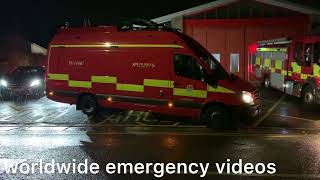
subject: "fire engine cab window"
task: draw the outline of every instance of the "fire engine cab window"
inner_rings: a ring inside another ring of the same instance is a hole
[[[304,52],[305,50],[304,57],[305,66],[311,66],[313,55],[313,48],[312,44],[306,44],[305,47]]]
[[[201,68],[192,57],[193,56],[183,55],[175,55],[174,60],[174,69],[177,76],[179,76],[195,80],[201,80],[202,78],[202,73]]]
[[[302,66],[300,65],[304,65],[303,58],[303,56],[302,43],[296,43],[295,45],[294,54],[295,56],[294,57],[295,59],[298,64],[298,65]]]
[[[314,63],[320,64],[320,43],[315,43],[314,46]]]

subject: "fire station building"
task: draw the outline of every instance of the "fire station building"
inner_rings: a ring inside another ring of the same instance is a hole
[[[228,70],[244,79],[249,79],[249,62],[251,59],[248,53],[248,46],[253,43],[261,40],[265,40],[319,32],[320,26],[320,12],[314,9],[286,1],[270,0],[216,0],[216,1],[154,19],[153,21],[159,23],[163,23],[170,27],[179,29],[191,36],[198,41],[211,52],[213,56]]]

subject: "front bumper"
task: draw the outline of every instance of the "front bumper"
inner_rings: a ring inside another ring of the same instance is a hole
[[[33,87],[35,88],[27,87],[17,87],[13,88],[7,87],[1,87],[0,90],[1,95],[5,97],[18,96],[25,96],[40,95],[44,95],[44,87]]]
[[[254,122],[254,121],[261,113],[261,108],[259,104],[255,104],[257,105],[246,105],[234,107],[232,109],[232,114],[233,118],[239,120],[241,122],[250,123]]]

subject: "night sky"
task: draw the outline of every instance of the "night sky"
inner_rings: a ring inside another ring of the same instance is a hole
[[[137,17],[147,19],[155,18],[164,15],[195,6],[201,4],[213,1],[211,0],[173,0],[175,1],[165,0],[158,1],[150,0],[133,0],[127,1],[119,0],[117,1],[103,0],[23,0],[13,0],[9,1],[2,1],[0,8],[0,38],[7,35],[9,33],[16,33],[26,38],[27,40],[35,42],[46,47],[48,43],[58,28],[62,26],[67,20],[71,26],[82,26],[84,18],[90,18],[91,23],[97,25],[103,25],[114,24],[121,20],[128,18],[133,18]]]
[[[26,39],[26,40],[38,43],[43,46],[46,47],[48,43],[58,28],[62,26],[66,21],[70,22],[71,26],[81,26],[84,18],[90,18],[92,24],[101,25],[115,24],[122,19],[139,17],[140,18],[149,19],[154,18],[182,10],[212,1],[212,0],[138,0],[131,0],[127,1],[119,0],[115,1],[107,0],[11,0],[9,1],[2,1],[0,7],[0,38],[6,36],[10,33],[15,33],[20,35]],[[302,3],[315,6],[320,4],[318,0],[307,0]],[[294,0],[292,1],[302,2],[301,0]]]

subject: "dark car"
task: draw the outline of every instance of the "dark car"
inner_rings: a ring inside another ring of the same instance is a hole
[[[8,73],[0,79],[0,89],[1,95],[4,97],[19,96],[30,96],[41,97],[44,95],[45,89],[45,79],[44,81],[45,73],[45,68],[41,66],[21,66]]]

